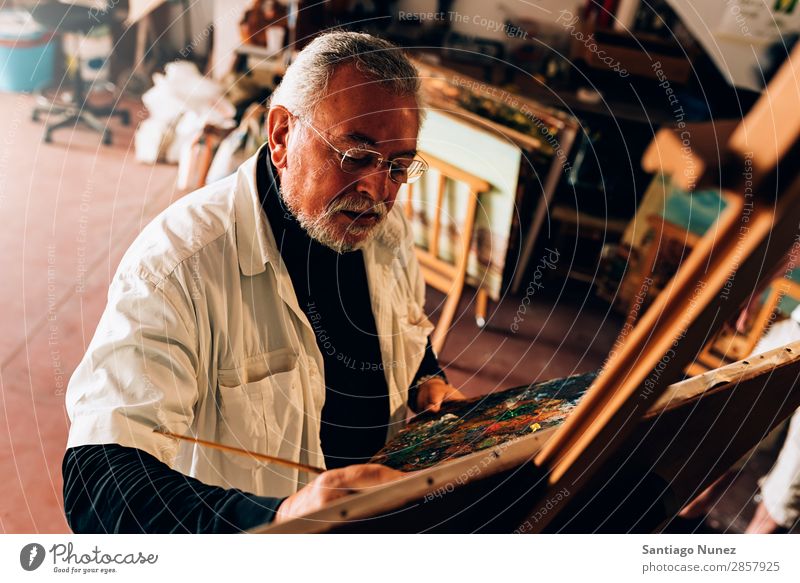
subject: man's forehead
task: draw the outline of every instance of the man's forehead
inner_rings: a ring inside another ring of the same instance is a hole
[[[322,100],[316,110],[317,121],[325,124],[325,129],[353,132],[373,132],[385,129],[408,128],[416,135],[418,116],[416,101],[412,98],[403,99],[396,97],[397,101],[388,102],[373,94],[373,100],[347,103]]]
[[[389,140],[415,140],[417,135],[418,115],[416,98],[410,95],[401,96],[394,94],[379,82],[368,80],[355,69],[347,66],[337,69],[329,82],[326,94],[318,103],[316,119],[326,130],[333,131],[338,135],[353,135],[363,137],[364,141],[377,143]]]

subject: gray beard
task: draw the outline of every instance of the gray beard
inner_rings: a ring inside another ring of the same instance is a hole
[[[315,218],[300,210],[298,205],[294,204],[294,197],[286,192],[284,188],[280,187],[279,192],[285,206],[311,238],[339,254],[346,253],[362,249],[375,237],[382,228],[385,221],[385,215],[381,222],[371,227],[363,228],[350,226],[347,232],[352,234],[365,235],[362,239],[355,243],[347,243],[346,237],[338,236],[338,228],[331,224],[334,214],[342,209],[334,207],[332,211],[328,209]]]

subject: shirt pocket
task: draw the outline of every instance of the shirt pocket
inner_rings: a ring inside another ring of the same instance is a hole
[[[421,330],[429,332],[433,330],[434,326],[427,317],[424,311],[424,308],[415,301],[411,300],[408,304],[405,316],[408,325],[417,327]]]
[[[218,425],[220,442],[226,445],[254,452],[275,456],[281,455],[286,437],[286,431],[302,420],[302,400],[297,356],[289,351],[282,350],[248,358],[238,367],[218,370],[219,412]],[[230,454],[229,459],[240,466],[251,468],[258,466],[258,461],[246,455]]]

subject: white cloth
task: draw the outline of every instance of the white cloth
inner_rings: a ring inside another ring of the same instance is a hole
[[[787,529],[792,527],[800,517],[800,409],[792,415],[787,435],[777,459],[769,473],[759,481],[763,502],[770,515],[778,524]]]
[[[786,438],[776,461],[768,474],[759,480],[763,502],[771,517],[781,526],[789,529],[800,517],[800,409],[793,414]],[[791,313],[791,318],[775,323],[760,341],[752,353],[759,354],[785,345],[800,340],[800,306]]]
[[[276,497],[290,495],[313,477],[304,472],[206,448],[154,433],[156,426],[180,435],[188,435],[321,467],[325,466],[320,444],[320,419],[325,397],[324,366],[313,328],[299,305],[256,191],[256,159],[253,155],[233,176],[188,195],[169,207],[144,229],[122,259],[108,292],[108,303],[94,337],[69,384],[66,403],[71,425],[67,447],[111,443],[143,449],[176,470],[210,484]],[[421,362],[432,326],[423,313],[424,283],[414,254],[411,231],[399,207],[393,208],[376,238],[364,248],[367,277],[389,394],[391,437],[404,424],[408,388]]]

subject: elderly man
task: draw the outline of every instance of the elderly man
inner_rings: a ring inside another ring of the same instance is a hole
[[[446,380],[429,345],[431,326],[423,312],[424,286],[414,255],[409,227],[393,204],[401,185],[420,178],[427,166],[415,153],[421,116],[416,71],[396,47],[368,35],[341,32],[320,36],[300,53],[272,98],[268,119],[268,143],[231,177],[182,198],[147,226],[124,256],[110,288],[108,304],[90,346],[70,382],[66,403],[72,423],[63,467],[65,510],[70,525],[75,532],[231,532],[307,513],[343,495],[402,477],[401,473],[367,461],[404,422],[407,404],[414,410],[437,409],[444,400],[464,398]],[[164,433],[197,438],[327,469],[320,476],[179,440]]]

